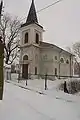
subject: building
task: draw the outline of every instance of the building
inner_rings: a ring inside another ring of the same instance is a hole
[[[15,68],[16,73],[19,73],[20,67],[20,66],[21,65],[17,64],[16,63]]]
[[[37,78],[37,74],[40,74],[45,75],[47,73],[49,75],[66,76],[72,76],[73,74],[73,55],[70,53],[57,46],[56,45],[45,42],[43,42],[43,34],[44,30],[42,26],[39,24],[36,13],[34,2],[34,0],[32,0],[31,6],[30,8],[26,22],[27,23],[25,23],[21,25],[21,31],[20,52],[20,72],[22,73],[22,77],[27,78],[29,73],[30,74],[34,77],[36,76]]]
[[[15,64],[11,64],[11,73],[16,73],[15,66]]]
[[[75,62],[74,65],[74,75],[80,76],[80,62]]]

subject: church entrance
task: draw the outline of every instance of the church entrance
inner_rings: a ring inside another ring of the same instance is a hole
[[[22,67],[22,78],[27,79],[28,79],[28,64],[23,64]]]
[[[23,64],[22,67],[22,78],[27,79],[28,79],[28,64]],[[26,54],[23,58],[23,60],[24,62],[28,60],[28,56]]]

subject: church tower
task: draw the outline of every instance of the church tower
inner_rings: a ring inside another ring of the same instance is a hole
[[[39,44],[39,41],[42,41],[42,35],[43,31],[44,31],[42,26],[40,25],[39,25],[38,21],[35,7],[34,2],[34,0],[32,0],[31,7],[30,8],[26,22],[27,23],[22,24],[21,27],[22,36],[21,45],[34,44],[32,43],[37,44]]]
[[[39,23],[37,17],[36,11],[34,3],[34,0],[32,0],[32,1],[29,12],[27,18],[26,23],[22,24],[21,27],[21,34],[20,47],[21,45],[20,51],[21,49],[20,61],[22,76],[22,77],[27,78],[29,73],[32,74],[39,74],[39,60],[37,63],[36,60],[37,59],[39,58],[39,51],[40,41],[43,41],[43,32],[44,32],[43,28]]]

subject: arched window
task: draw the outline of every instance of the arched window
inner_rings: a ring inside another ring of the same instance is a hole
[[[64,59],[62,57],[60,60],[61,63],[64,63]]]
[[[57,60],[57,56],[55,56],[55,60]]]
[[[39,36],[37,32],[36,35],[36,43],[39,44]]]
[[[43,57],[43,61],[44,59],[46,62],[47,58],[47,56],[46,53]]]
[[[25,38],[24,43],[28,43],[28,33],[29,32],[25,33]]]
[[[67,60],[66,63],[69,64],[69,60]]]
[[[23,60],[28,60],[28,56],[26,54],[23,58]]]

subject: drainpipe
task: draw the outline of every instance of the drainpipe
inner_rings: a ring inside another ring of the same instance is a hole
[[[62,50],[60,50],[59,55],[59,80],[60,78],[60,59]]]
[[[72,75],[71,68],[71,59],[72,55],[70,55],[70,77],[72,76],[71,73]]]

